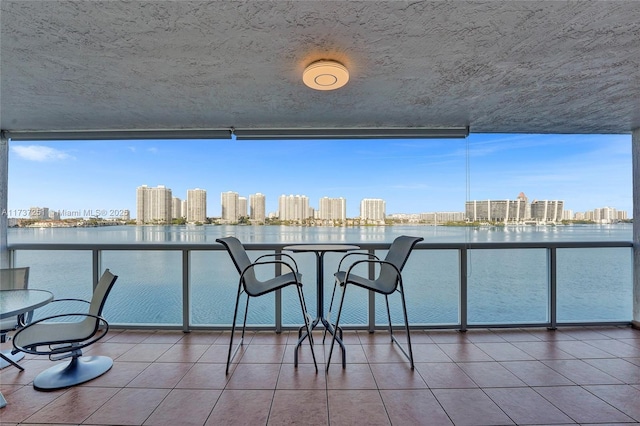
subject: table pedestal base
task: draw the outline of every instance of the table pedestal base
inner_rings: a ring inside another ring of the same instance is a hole
[[[302,343],[307,337],[311,339],[313,344],[313,336],[308,336],[305,325],[299,328],[298,335],[298,339],[294,353],[294,365],[297,365],[298,361],[298,350]],[[321,323],[324,327],[326,332],[327,332],[333,336],[335,333],[334,327],[330,324],[328,320],[323,317],[317,317],[311,324],[311,331]],[[341,349],[342,357],[342,362],[343,368],[346,368],[346,349],[342,339],[343,335],[342,328],[338,327],[338,336],[336,336],[336,341],[339,345]],[[324,344],[324,338],[323,341]]]

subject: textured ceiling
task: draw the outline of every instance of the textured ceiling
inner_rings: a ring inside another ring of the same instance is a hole
[[[1,1],[0,57],[0,128],[11,131],[159,129],[278,128],[430,127],[469,126],[471,132],[586,133],[626,133],[640,126],[640,3],[636,1],[168,1]],[[322,58],[339,59],[351,72],[350,82],[340,90],[320,92],[307,88],[300,79],[305,65]]]

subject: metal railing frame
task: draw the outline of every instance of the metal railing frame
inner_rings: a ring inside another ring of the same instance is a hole
[[[463,331],[472,328],[511,328],[544,327],[555,330],[558,326],[613,325],[630,325],[632,321],[565,322],[559,323],[557,319],[557,249],[616,248],[629,248],[630,254],[634,245],[631,241],[587,241],[581,242],[459,243],[418,243],[413,250],[454,250],[458,252],[459,287],[459,320],[458,324],[431,325],[427,324],[411,325],[411,329],[456,329]],[[468,266],[469,252],[475,250],[490,250],[529,249],[545,249],[547,254],[549,293],[548,307],[549,321],[540,323],[468,324]],[[102,253],[106,251],[181,251],[182,273],[182,294],[183,304],[181,325],[151,324],[113,324],[113,328],[146,329],[181,329],[185,332],[201,329],[214,329],[229,330],[231,325],[198,325],[190,323],[191,287],[191,253],[195,251],[224,251],[224,246],[217,244],[160,243],[95,244],[80,243],[17,243],[8,245],[10,264],[14,266],[16,252],[29,250],[42,251],[58,250],[91,251],[93,286],[97,285],[102,269],[101,261]],[[347,326],[351,329],[365,329],[370,332],[383,327],[375,325],[375,293],[369,291],[368,304],[368,322],[365,326],[357,325]],[[287,328],[282,323],[282,297],[279,289],[275,295],[275,324],[264,326],[251,326],[255,329],[275,328],[278,333]],[[278,254],[287,243],[249,243],[244,245],[248,251],[271,251]],[[373,254],[380,250],[388,250],[390,243],[357,243],[361,249]],[[375,270],[372,264],[368,271],[370,277],[374,278]],[[281,274],[280,265],[276,265],[275,274]]]

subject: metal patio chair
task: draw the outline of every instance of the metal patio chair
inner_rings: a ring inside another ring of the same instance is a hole
[[[71,358],[69,362],[58,364],[44,371],[34,378],[33,385],[35,389],[46,391],[65,388],[83,383],[98,377],[107,372],[113,365],[112,359],[105,356],[82,356],[82,349],[95,343],[107,334],[109,327],[108,323],[101,315],[107,298],[118,277],[106,269],[99,280],[90,302],[82,299],[58,299],[50,302],[77,301],[89,304],[88,313],[68,313],[55,315],[37,320],[18,330],[13,338],[14,353],[19,351],[35,355],[46,355],[53,361]]]
[[[342,294],[334,328],[339,331],[339,322],[342,311],[347,286],[352,284],[365,289],[384,295],[386,304],[389,323],[389,330],[392,342],[395,342],[403,353],[410,361],[411,369],[414,369],[414,365],[410,334],[402,276],[401,272],[411,252],[416,244],[425,238],[420,237],[400,236],[393,241],[384,260],[378,258],[368,253],[347,253],[340,261],[338,271],[334,274],[336,281],[336,285],[342,288]],[[393,334],[388,296],[396,291],[400,293],[407,337],[408,354]],[[378,277],[372,280],[352,273],[353,268],[362,264],[373,264],[379,266]],[[369,258],[354,261],[346,271],[341,270],[343,261],[357,255],[363,255]],[[337,332],[333,336],[326,367],[328,373]]]
[[[291,285],[295,286],[297,290],[304,322],[308,335],[311,336],[310,319],[307,311],[302,288],[301,275],[298,271],[298,267],[293,257],[283,253],[261,255],[252,263],[244,247],[236,237],[224,237],[216,240],[226,248],[240,275],[234,312],[226,370],[228,375],[231,361],[239,349],[243,344],[250,298],[264,295]],[[264,281],[259,280],[256,276],[256,269],[263,265],[279,265],[288,269],[289,272]],[[247,295],[241,338],[239,343],[233,351],[233,342],[240,299],[243,292]],[[309,341],[316,372],[318,371],[312,340],[310,337]],[[270,260],[261,260],[270,257],[281,257],[280,259]],[[284,256],[288,261],[281,260]],[[297,366],[297,362],[293,364]]]

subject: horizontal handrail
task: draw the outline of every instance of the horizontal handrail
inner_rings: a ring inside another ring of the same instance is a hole
[[[8,244],[8,251],[27,250],[170,250],[225,250],[220,243],[178,243],[174,242],[152,243],[142,243],[18,243]],[[561,242],[556,241],[552,242],[460,242],[438,243],[420,242],[414,248],[419,250],[476,249],[495,249],[560,248],[600,248],[623,247],[633,247],[633,241],[569,241]],[[245,249],[254,251],[280,250],[293,243],[244,243]],[[364,250],[385,250],[390,247],[390,243],[348,243],[360,246]],[[295,243],[301,245],[305,243]]]

